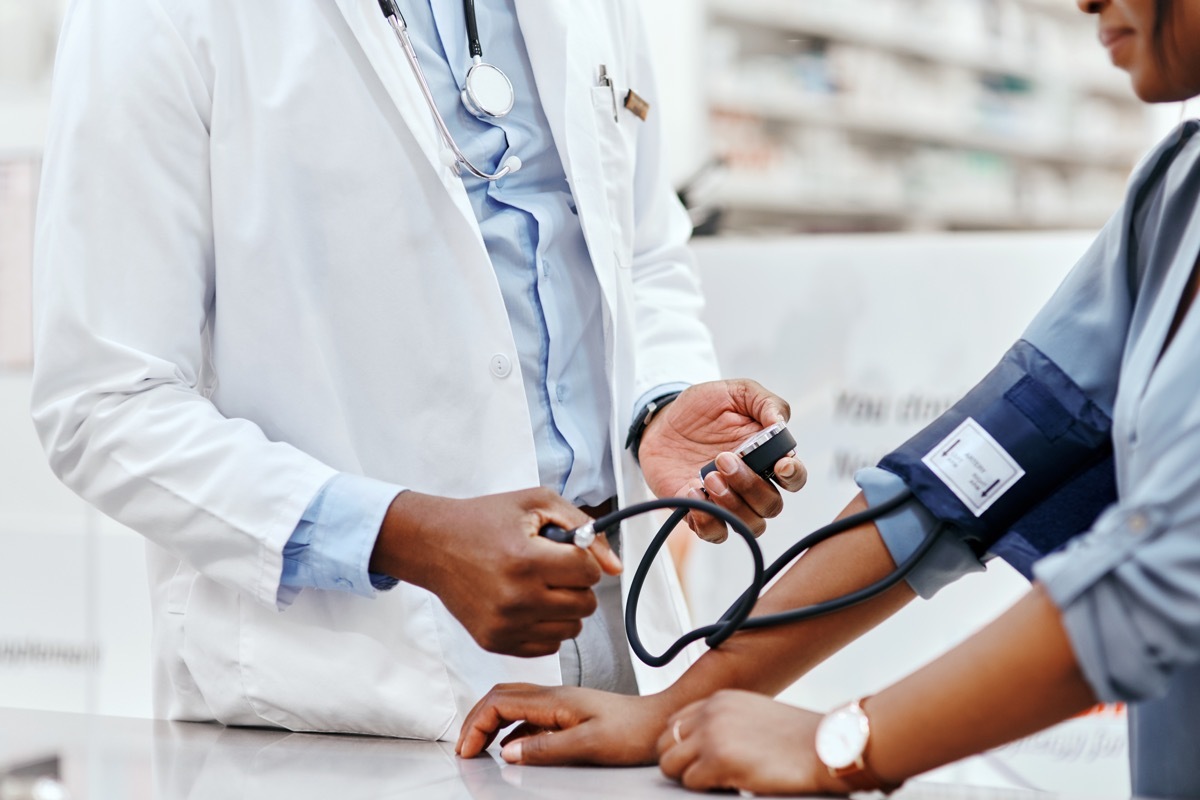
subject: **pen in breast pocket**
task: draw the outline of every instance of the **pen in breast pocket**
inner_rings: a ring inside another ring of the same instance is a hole
[[[613,117],[615,122],[619,122],[619,108],[615,85],[611,77],[607,71],[606,65],[602,64],[599,67],[599,84],[608,88],[612,99]]]

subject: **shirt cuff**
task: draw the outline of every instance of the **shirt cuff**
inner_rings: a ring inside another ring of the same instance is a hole
[[[1140,563],[1136,553],[1170,529],[1167,513],[1155,507],[1125,508],[1114,506],[1099,517],[1090,531],[1072,539],[1065,550],[1047,556],[1033,566],[1034,575],[1061,612],[1063,624],[1084,677],[1101,702],[1134,702],[1160,696],[1166,691],[1174,668],[1181,662],[1194,662],[1195,657],[1181,652],[1187,649],[1172,639],[1163,606],[1173,607],[1177,616],[1186,615],[1186,603],[1172,593],[1162,575]]]
[[[676,382],[659,385],[640,396],[633,406],[633,413],[631,419],[637,419],[643,409],[652,401],[665,395],[683,391],[690,387],[692,384],[684,382]]]
[[[940,535],[930,549],[905,579],[909,585],[922,598],[929,599],[947,585],[968,573],[984,571],[985,567],[967,544],[950,532]],[[915,552],[927,536],[942,524],[918,501],[913,499],[877,519],[875,524],[894,562],[900,564]],[[860,469],[854,477],[870,507],[879,505],[895,497],[908,487],[899,476],[878,467]]]
[[[387,509],[403,488],[377,480],[340,472],[324,485],[311,502],[283,549],[283,568],[277,598],[278,607],[284,608],[291,604],[302,589],[316,589],[347,592],[364,597],[373,597],[377,591],[391,589],[399,582],[393,578],[368,572],[368,565]]]

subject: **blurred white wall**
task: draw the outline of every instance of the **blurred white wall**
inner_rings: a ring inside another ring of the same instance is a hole
[[[68,0],[0,0],[0,154],[40,150],[45,133],[49,80],[59,25]]]

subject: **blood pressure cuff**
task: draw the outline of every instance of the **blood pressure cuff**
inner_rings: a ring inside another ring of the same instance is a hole
[[[1026,572],[1032,562],[1086,528],[1115,498],[1112,461],[1111,420],[1062,369],[1026,340],[1018,341],[998,365],[956,405],[880,462],[879,467],[899,476],[923,505],[972,547],[977,556],[992,551]]]
[[[1003,558],[1029,580],[1033,580],[1033,564],[1042,557],[1056,550],[1072,537],[1091,528],[1100,514],[1117,500],[1115,466],[1111,451],[1108,456],[1076,475],[1014,524],[1009,532],[988,548],[991,555]]]

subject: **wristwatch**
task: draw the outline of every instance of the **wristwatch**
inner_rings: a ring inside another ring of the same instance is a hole
[[[651,420],[656,413],[679,397],[682,391],[675,391],[660,396],[646,404],[633,421],[628,432],[625,447],[630,450],[636,462],[640,464],[639,451],[642,437]]]
[[[865,758],[870,739],[870,724],[862,705],[868,698],[861,698],[826,714],[819,723],[816,732],[816,754],[833,777],[846,783],[856,791],[877,790],[888,793],[900,787],[900,783],[890,784],[882,779],[870,769]]]

